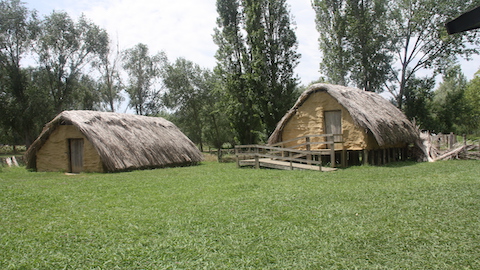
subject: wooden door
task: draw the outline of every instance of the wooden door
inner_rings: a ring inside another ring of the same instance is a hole
[[[325,121],[325,133],[328,134],[342,134],[341,115],[341,111],[327,111],[324,113]],[[335,141],[341,141],[341,136],[335,136]]]
[[[75,173],[79,173],[83,171],[83,154],[84,144],[83,139],[69,139],[70,159],[70,172]]]

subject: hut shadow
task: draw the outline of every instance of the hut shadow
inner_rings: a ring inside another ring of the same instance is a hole
[[[401,161],[393,162],[380,166],[382,167],[395,168],[406,167],[413,166],[417,164],[418,164],[418,162],[409,160],[411,161]]]

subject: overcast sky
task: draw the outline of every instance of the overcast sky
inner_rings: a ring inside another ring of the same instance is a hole
[[[68,12],[75,20],[83,13],[96,24],[106,30],[115,43],[117,38],[121,49],[130,48],[139,43],[147,44],[152,55],[163,50],[171,62],[178,57],[183,57],[206,68],[213,68],[216,61],[214,57],[217,47],[213,42],[212,36],[216,23],[217,14],[215,4],[216,0],[24,0],[29,8],[37,10],[41,16],[48,15],[54,10]],[[287,0],[297,27],[296,32],[299,45],[298,51],[302,56],[296,71],[300,78],[303,85],[319,78],[319,64],[321,60],[321,55],[318,49],[318,33],[315,27],[314,12],[311,6],[311,0]],[[468,79],[472,78],[474,73],[480,68],[480,57],[476,57],[475,61],[466,62],[462,61],[462,69]]]

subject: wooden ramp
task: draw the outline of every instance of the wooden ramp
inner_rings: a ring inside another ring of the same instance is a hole
[[[335,171],[336,162],[335,155],[336,150],[341,151],[341,166],[343,167],[346,163],[346,153],[343,143],[343,134],[318,134],[316,135],[308,135],[277,143],[270,145],[239,145],[235,146],[235,154],[238,167],[247,166],[253,166],[257,168],[265,167],[270,168],[288,170],[304,170],[327,171]],[[322,157],[330,156],[330,167],[322,167]],[[336,145],[340,147],[337,150]]]
[[[261,167],[277,169],[286,170],[304,170],[327,171],[334,171],[338,168],[323,167],[316,165],[311,165],[293,162],[283,161],[279,160],[275,160],[268,158],[260,158],[258,161],[258,166]],[[257,161],[254,159],[249,159],[245,160],[239,160],[239,166],[257,166]]]

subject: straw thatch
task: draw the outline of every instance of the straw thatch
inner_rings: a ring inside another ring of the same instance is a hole
[[[373,135],[379,146],[392,145],[400,143],[413,143],[418,139],[419,133],[416,128],[406,117],[401,111],[388,101],[376,93],[365,91],[359,89],[335,85],[325,84],[314,84],[307,89],[299,98],[295,104],[280,121],[268,141],[269,144],[277,143],[282,141],[282,133],[285,126],[290,119],[295,115],[297,111],[302,105],[313,93],[320,92],[326,92],[348,111],[356,125],[360,126]]]
[[[47,124],[40,135],[26,152],[27,168],[36,168],[37,153],[49,138],[52,133],[59,125],[73,125],[84,135],[97,151],[106,171],[119,171],[143,168],[152,168],[170,166],[195,164],[202,160],[202,154],[194,144],[172,123],[160,117],[150,117],[117,113],[90,111],[64,111]]]

